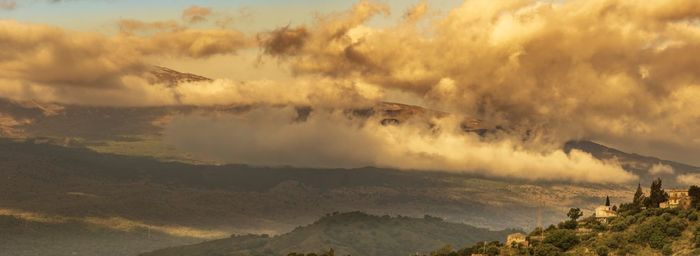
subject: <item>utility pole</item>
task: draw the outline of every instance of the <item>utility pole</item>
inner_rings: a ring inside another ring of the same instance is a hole
[[[544,230],[542,224],[542,211],[545,206],[545,203],[541,196],[540,198],[540,204],[538,204],[537,217],[537,225],[539,229],[540,233],[540,237],[539,238],[541,241],[543,238],[543,234]]]

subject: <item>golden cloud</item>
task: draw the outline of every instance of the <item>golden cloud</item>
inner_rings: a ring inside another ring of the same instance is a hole
[[[150,71],[149,59],[167,57],[194,58],[206,58],[217,55],[231,55],[242,49],[251,48],[251,42],[243,33],[228,29],[198,30],[178,27],[170,23],[145,23],[134,21],[121,21],[122,33],[112,36],[94,33],[75,32],[45,25],[28,24],[7,20],[0,20],[0,45],[13,50],[0,52],[0,79],[3,83],[1,89],[6,97],[14,97],[36,99],[49,99],[59,102],[83,103],[90,100],[90,94],[95,94],[99,98],[103,95],[132,95],[128,98],[136,98],[142,96],[141,91],[155,91],[145,88],[135,90],[125,90],[143,87],[146,82],[139,78]],[[125,104],[122,96],[104,103],[118,105]],[[155,28],[155,32],[142,35],[134,32]],[[137,102],[140,100],[128,100],[128,102]],[[159,99],[167,96],[160,94]]]
[[[279,29],[267,34],[261,45],[267,54],[284,61],[297,74],[319,75],[331,78],[362,81],[389,90],[399,90],[423,99],[428,106],[491,121],[507,126],[542,127],[555,139],[616,137],[624,145],[636,140],[649,142],[651,136],[674,146],[663,156],[673,157],[681,148],[699,150],[700,145],[696,139],[700,131],[698,112],[688,106],[700,101],[698,80],[700,75],[695,69],[700,63],[700,9],[694,1],[569,0],[549,3],[535,0],[502,1],[470,0],[443,16],[426,16],[427,4],[419,4],[408,11],[403,20],[394,26],[379,28],[368,26],[367,21],[385,9],[364,0],[345,13],[319,17],[313,24]],[[426,20],[427,27],[420,26],[418,20]],[[654,146],[649,143],[646,147],[652,151]]]

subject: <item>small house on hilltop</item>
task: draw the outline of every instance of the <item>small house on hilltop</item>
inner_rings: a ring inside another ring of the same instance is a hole
[[[527,247],[528,245],[527,237],[525,234],[521,233],[517,232],[519,233],[514,233],[507,236],[506,242],[506,246],[515,246],[522,245],[523,247]]]
[[[689,196],[688,189],[668,189],[667,192],[669,197],[668,201],[660,203],[659,208],[677,208],[679,207],[684,209],[689,207],[691,201]]]
[[[600,206],[595,209],[595,213],[594,214],[595,218],[604,223],[607,222],[607,218],[614,217],[618,216],[617,215],[616,211],[613,210],[611,206]]]

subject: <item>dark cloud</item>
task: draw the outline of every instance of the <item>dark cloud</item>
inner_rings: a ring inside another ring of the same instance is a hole
[[[268,33],[259,34],[258,39],[265,53],[274,56],[285,56],[296,55],[304,46],[309,37],[309,33],[306,28],[302,27],[296,28],[290,28],[288,25]]]

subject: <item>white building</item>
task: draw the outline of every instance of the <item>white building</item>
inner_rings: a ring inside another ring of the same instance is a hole
[[[509,235],[508,234],[506,241],[506,246],[521,245],[525,247],[529,246],[528,245],[527,237],[525,234],[521,233],[514,233]]]
[[[595,213],[594,215],[598,220],[603,222],[607,222],[607,218],[614,217],[618,216],[617,215],[616,211],[612,210],[612,206],[600,206],[595,209]]]
[[[668,201],[660,203],[660,208],[678,208],[676,207],[687,208],[690,204],[690,198],[687,189],[670,189],[666,191],[669,196]]]

